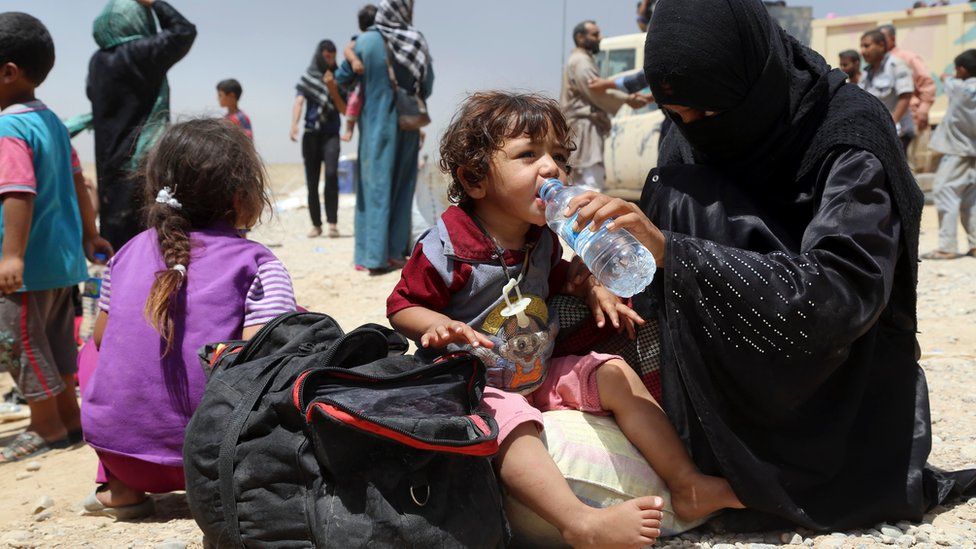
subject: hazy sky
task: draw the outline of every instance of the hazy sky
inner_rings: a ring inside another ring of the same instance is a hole
[[[367,0],[172,0],[172,4],[197,26],[198,37],[189,55],[169,72],[174,117],[220,113],[214,87],[220,79],[234,77],[241,81],[244,91],[240,104],[252,120],[259,151],[268,162],[301,162],[300,146],[288,140],[291,106],[294,96],[294,84],[307,65],[319,39],[330,38],[341,48],[357,30],[356,12]],[[437,138],[459,102],[470,91],[489,88],[512,88],[543,92],[558,97],[563,50],[570,50],[569,29],[580,20],[595,19],[606,37],[638,31],[634,19],[636,0],[566,0],[565,30],[563,20],[564,0],[416,0],[414,22],[429,40],[436,78],[429,106],[433,120],[425,151],[435,150]],[[91,36],[91,22],[104,5],[104,0],[0,0],[0,10],[25,11],[43,20],[55,39],[57,62],[46,82],[38,90],[38,95],[62,118],[91,110],[84,92],[88,61],[96,46]],[[814,5],[814,17],[823,17],[832,12],[841,15],[905,8],[911,0],[794,0],[789,5]],[[93,143],[89,133],[74,139],[83,162],[93,159]],[[355,152],[355,143],[343,144],[343,152]]]

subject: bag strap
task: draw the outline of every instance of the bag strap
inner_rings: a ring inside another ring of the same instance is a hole
[[[238,518],[234,479],[234,468],[236,457],[237,444],[242,430],[254,406],[274,378],[284,361],[279,359],[262,375],[247,394],[240,401],[231,414],[231,421],[221,443],[218,458],[219,493],[226,531],[229,536],[229,543],[239,547],[243,547]],[[217,542],[224,542],[223,538]]]
[[[387,55],[387,65],[389,77],[394,94],[394,99],[399,86],[395,75],[395,71],[392,65],[396,62],[393,56],[392,51],[384,39],[384,43]],[[419,99],[420,96],[420,82],[415,80],[414,92]]]

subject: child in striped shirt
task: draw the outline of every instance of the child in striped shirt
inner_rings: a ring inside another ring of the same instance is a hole
[[[250,338],[273,317],[296,309],[291,281],[285,267],[267,248],[244,237],[241,230],[255,225],[268,202],[265,172],[250,139],[242,132],[218,119],[201,119],[170,126],[145,161],[145,200],[148,205],[148,229],[135,236],[113,257],[103,281],[101,311],[96,321],[94,341],[99,347],[97,366],[90,374],[82,364],[83,394],[82,421],[86,439],[99,456],[98,487],[85,503],[86,512],[129,520],[153,513],[153,502],[146,494],[183,490],[182,450],[185,427],[203,395],[206,380],[196,352],[208,342]]]

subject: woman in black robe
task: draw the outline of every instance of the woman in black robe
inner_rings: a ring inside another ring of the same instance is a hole
[[[725,522],[733,529],[770,528],[790,523],[822,531],[903,519],[917,520],[953,487],[953,480],[924,468],[931,444],[928,390],[918,359],[916,300],[918,234],[923,198],[909,170],[893,125],[883,106],[827,66],[822,57],[792,39],[769,18],[760,0],[660,0],[652,17],[645,48],[645,72],[654,96],[675,124],[662,148],[660,168],[651,171],[639,206],[593,193],[579,198],[580,222],[600,224],[608,218],[635,234],[656,256],[659,269],[654,282],[635,302],[640,313],[660,320],[664,406],[702,471],[726,477],[748,510],[730,512]]]
[[[133,172],[169,122],[169,88],[166,76],[169,69],[188,53],[196,37],[196,27],[164,0],[110,0],[93,24],[93,35],[100,49],[91,56],[87,84],[87,93],[92,105],[96,168],[98,180],[100,231],[117,250],[144,228],[140,213],[141,205],[141,182]],[[153,15],[160,23],[157,31]]]

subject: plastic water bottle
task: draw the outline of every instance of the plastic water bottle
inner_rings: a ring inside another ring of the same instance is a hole
[[[82,323],[79,332],[80,337],[84,341],[90,338],[93,334],[95,325],[95,321],[99,312],[98,304],[100,297],[103,274],[106,268],[104,264],[107,258],[105,254],[97,253],[93,256],[99,263],[93,263],[89,270],[89,276],[84,284],[82,295],[82,312],[83,310]]]
[[[565,186],[557,179],[548,179],[540,189],[539,196],[546,204],[546,216],[549,227],[567,243],[580,257],[599,282],[615,295],[626,298],[639,293],[650,284],[656,271],[656,262],[651,252],[626,230],[608,231],[605,223],[596,232],[585,228],[577,233],[573,228],[578,212],[567,218],[564,213],[570,200],[589,190],[583,187]]]

